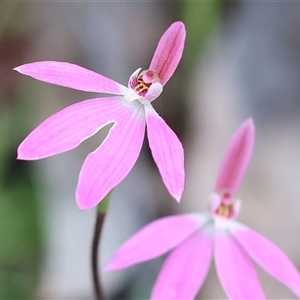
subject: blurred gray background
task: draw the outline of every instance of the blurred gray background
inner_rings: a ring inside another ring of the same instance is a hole
[[[176,2],[144,1],[38,2],[0,2],[0,274],[0,299],[93,299],[90,265],[90,252],[95,214],[94,210],[79,212],[75,200],[75,192],[79,171],[86,155],[97,147],[106,134],[102,131],[73,151],[35,162],[16,161],[16,149],[25,136],[45,118],[72,103],[97,96],[36,81],[12,71],[13,67],[29,62],[44,60],[68,61],[93,70],[126,85],[130,74],[139,67],[146,69],[150,62],[159,38],[172,22],[180,19],[186,24],[187,36],[185,52],[178,69],[166,86],[163,93],[153,104],[160,114],[181,138],[186,150],[186,189],[180,206],[169,196],[153,163],[146,139],[142,153],[136,165],[129,175],[114,191],[105,225],[101,249],[101,264],[105,263],[122,242],[143,226],[155,218],[171,214],[205,210],[225,147],[231,136],[241,122],[252,115],[256,125],[257,135],[254,155],[238,196],[244,201],[239,220],[267,237],[287,253],[299,269],[300,261],[298,236],[300,227],[300,98],[300,2],[221,1],[201,2],[180,1]],[[160,258],[119,272],[102,274],[106,293],[112,299],[147,299],[163,260]],[[287,289],[257,268],[264,289],[269,299],[285,299],[294,297]],[[210,274],[199,294],[199,299],[225,298],[212,265]]]

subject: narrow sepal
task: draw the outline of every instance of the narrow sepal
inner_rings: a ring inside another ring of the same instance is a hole
[[[279,281],[283,283],[293,291],[298,298],[300,298],[300,276],[299,272],[285,253],[281,250],[274,244],[264,237],[247,227],[241,224],[236,222],[237,226],[232,227],[231,231],[234,236],[237,240],[252,258],[254,260],[268,273]]]
[[[168,28],[161,38],[159,42],[151,62],[149,69],[157,72],[159,76],[162,85],[164,86],[173,74],[177,67],[182,56],[186,34],[185,27],[182,22],[175,22]]]
[[[215,245],[214,254],[217,273],[222,286],[229,299],[241,300],[266,299],[257,276],[256,272],[252,263],[245,251],[231,235],[222,231],[218,231],[215,236]]]
[[[243,123],[241,124],[231,139],[226,149],[219,171],[215,187],[215,191],[219,192],[225,190],[233,194],[237,191],[244,176],[253,152],[255,135],[255,129],[254,124],[252,119],[248,119]]]
[[[108,93],[111,94],[121,95],[126,88],[117,82],[97,73],[77,65],[65,62],[49,61],[42,61],[22,65],[13,69],[22,74],[30,76],[38,80],[49,83],[88,92]]]
[[[99,203],[113,188],[123,180],[133,167],[140,153],[144,137],[145,129],[145,117],[143,108],[141,104],[135,102],[135,107],[133,110],[129,108],[122,110],[122,114],[116,119],[106,138],[100,146],[93,152],[88,155],[83,165],[79,175],[79,179],[76,194],[77,203],[80,209],[88,209],[93,207]]]
[[[159,256],[169,251],[178,245],[199,228],[200,225],[198,220],[188,215],[180,215],[178,216],[172,216],[159,219],[152,222],[139,231],[124,243],[117,251],[105,267],[105,270],[118,270]]]
[[[151,299],[170,299],[195,299],[195,298],[205,279],[211,262],[213,239],[213,235],[200,231],[198,231],[185,240],[169,254],[161,270],[157,279],[151,295]]]
[[[99,98],[87,100],[74,104],[64,109],[53,115],[44,121],[29,134],[20,145],[18,148],[18,159],[29,160],[34,160],[47,157],[73,149],[79,145],[83,141],[94,134],[104,126],[112,122],[117,118],[122,116],[123,107],[119,105],[120,99],[116,97],[114,98]]]
[[[185,172],[184,167],[184,153],[183,146],[174,132],[166,123],[155,111],[150,104],[146,106],[147,132],[149,143],[153,158],[157,166],[162,177],[163,181],[169,192],[179,203],[184,189]]]

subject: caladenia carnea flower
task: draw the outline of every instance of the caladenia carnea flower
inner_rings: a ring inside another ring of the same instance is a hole
[[[125,178],[135,163],[141,150],[146,128],[152,155],[162,177],[163,181],[171,195],[179,202],[184,188],[184,154],[182,145],[174,132],[157,113],[151,104],[161,93],[165,85],[173,74],[182,56],[186,34],[184,23],[175,21],[166,31],[160,40],[148,69],[143,71],[139,68],[129,77],[128,88],[106,77],[76,65],[64,62],[45,61],[26,64],[15,68],[14,70],[42,81],[83,91],[112,94],[115,96],[89,99],[72,105],[49,117],[30,133],[20,145],[18,149],[18,159],[29,160],[35,160],[47,157],[73,149],[86,139],[108,124],[114,123],[105,140],[96,150],[88,155],[81,169],[76,194],[77,203],[80,209],[88,209],[96,205],[119,183]]]
[[[275,245],[265,238],[244,225],[236,221],[242,202],[234,196],[243,178],[253,151],[255,131],[252,119],[247,119],[238,129],[232,138],[226,150],[219,172],[214,192],[211,196],[210,213],[194,213],[167,217],[159,219],[149,224],[124,243],[106,265],[105,270],[118,270],[159,256],[171,251],[165,261],[152,291],[151,299],[194,299],[202,285],[204,281],[211,263],[212,257],[214,258],[218,277],[225,292],[230,299],[266,299],[253,265],[253,260],[268,273],[284,284],[300,298],[300,277],[299,273],[287,256]]]

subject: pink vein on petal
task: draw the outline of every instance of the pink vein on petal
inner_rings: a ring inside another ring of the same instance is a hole
[[[172,130],[150,105],[146,105],[147,132],[149,143],[154,160],[157,165],[163,180],[163,181],[171,195],[179,202],[182,196],[184,188],[185,173],[184,166],[184,152],[183,147],[177,136]]]
[[[18,159],[30,160],[34,160],[43,158],[70,150],[76,147],[87,138],[93,135],[104,126],[114,121],[119,112],[123,108],[120,104],[120,98],[115,97],[113,98],[98,98],[82,101],[66,108],[53,115],[44,121],[29,134],[20,145],[18,149]]]
[[[254,146],[255,130],[254,124],[252,119],[248,119],[243,123],[241,124],[230,141],[227,147],[220,167],[219,172],[216,183],[215,191],[227,190],[234,194],[237,191],[244,176],[250,160],[251,158]]]
[[[123,94],[125,87],[111,79],[77,65],[65,62],[47,61],[42,61],[40,62],[28,63],[15,68],[13,69],[22,74],[30,76],[38,80],[45,82],[78,90],[90,92],[106,93],[119,95]]]
[[[217,232],[215,238],[215,247],[214,251],[216,268],[220,282],[229,299],[234,299],[238,300],[242,299],[246,300],[261,299],[265,299],[265,297],[253,265],[250,259],[243,248],[242,248],[232,236],[224,232]]]
[[[105,270],[116,270],[124,268],[140,262],[148,260],[159,256],[174,248],[199,228],[199,221],[187,215],[180,215],[178,216],[172,216],[159,219],[152,222],[138,232],[129,239],[121,246],[108,263],[105,268]]]
[[[159,274],[152,292],[151,299],[194,299],[202,285],[205,279],[211,262],[213,239],[213,235],[205,233],[201,231],[198,231],[185,240],[169,254]]]
[[[145,117],[143,107],[137,102],[133,110],[133,103],[129,107],[119,111],[119,113],[116,117],[116,122],[110,130],[106,138],[100,146],[93,152],[88,155],[80,172],[76,195],[77,203],[80,209],[88,209],[93,207],[99,203],[113,188],[123,180],[130,171],[135,163],[140,153],[144,137],[145,129]]]
[[[175,22],[168,28],[161,38],[156,49],[150,65],[149,69],[156,71],[159,75],[160,80],[162,85],[164,86],[173,74],[177,67],[182,56],[186,34],[185,27],[182,22]]]
[[[291,289],[300,299],[300,276],[299,272],[287,256],[279,248],[264,237],[243,225],[233,227],[232,233],[237,240],[247,252],[264,270]]]

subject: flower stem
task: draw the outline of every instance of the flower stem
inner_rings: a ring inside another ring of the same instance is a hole
[[[97,207],[95,227],[92,245],[92,269],[93,281],[95,296],[97,300],[105,300],[105,299],[101,285],[100,275],[101,271],[99,269],[98,251],[102,232],[104,221],[109,200],[110,200],[111,192],[101,201],[101,202]]]
[[[100,281],[100,270],[98,273],[98,249],[103,225],[105,216],[105,213],[97,211],[97,214],[95,227],[93,240],[92,249],[92,271],[93,277],[94,289],[95,295],[97,300],[103,300],[105,299],[103,293]]]

